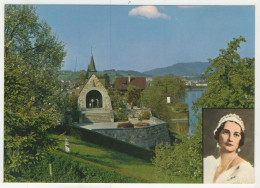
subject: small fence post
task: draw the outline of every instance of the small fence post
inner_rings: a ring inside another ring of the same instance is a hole
[[[66,137],[65,135],[65,152],[69,153],[70,152],[69,141],[69,137]]]
[[[49,172],[51,177],[53,173],[52,172],[52,165],[53,164],[49,163]]]

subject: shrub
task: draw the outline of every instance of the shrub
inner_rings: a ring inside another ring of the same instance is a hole
[[[183,103],[179,103],[175,104],[175,110],[181,112],[187,111],[188,109],[188,105]]]
[[[104,167],[99,166],[92,164],[87,161],[82,161],[72,156],[69,156],[65,154],[55,152],[55,153],[51,154],[53,159],[52,161],[45,159],[39,163],[32,165],[25,170],[22,177],[17,177],[16,182],[54,182],[67,183],[65,182],[72,183],[128,183],[135,183],[143,181],[123,174],[115,171],[104,166]],[[50,161],[52,164],[53,174],[54,175],[50,176],[49,171],[49,167]]]
[[[134,124],[134,127],[142,127],[150,125],[149,123],[142,122]]]
[[[117,128],[133,128],[134,127],[132,123],[130,122],[126,122],[128,123],[119,123],[117,126]]]
[[[128,118],[126,114],[125,114],[123,110],[118,110],[120,111],[115,111],[115,121],[124,121],[128,120]]]
[[[143,111],[142,114],[142,119],[146,120],[150,119],[150,112],[148,111]]]

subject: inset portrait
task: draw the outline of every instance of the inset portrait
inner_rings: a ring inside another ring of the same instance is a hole
[[[254,109],[203,109],[203,183],[213,183],[220,184],[218,183],[231,184],[254,184]]]

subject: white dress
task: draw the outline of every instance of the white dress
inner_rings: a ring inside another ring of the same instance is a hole
[[[224,184],[254,184],[254,169],[250,163],[246,161],[244,161],[221,173],[217,179],[216,179],[215,183],[219,184],[223,183]],[[203,182],[206,183],[213,183],[213,181],[216,170],[220,163],[220,158],[216,159],[212,156],[207,156],[209,157],[204,158],[203,171]]]

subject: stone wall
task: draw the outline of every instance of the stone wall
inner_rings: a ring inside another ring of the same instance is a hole
[[[155,122],[157,124],[150,125],[145,127],[129,128],[106,129],[91,129],[94,131],[104,135],[112,137],[116,139],[136,145],[140,147],[146,148],[150,148],[155,146],[156,144],[165,143],[167,142],[170,143],[170,139],[168,129],[166,123],[154,117],[151,117],[151,120]]]

